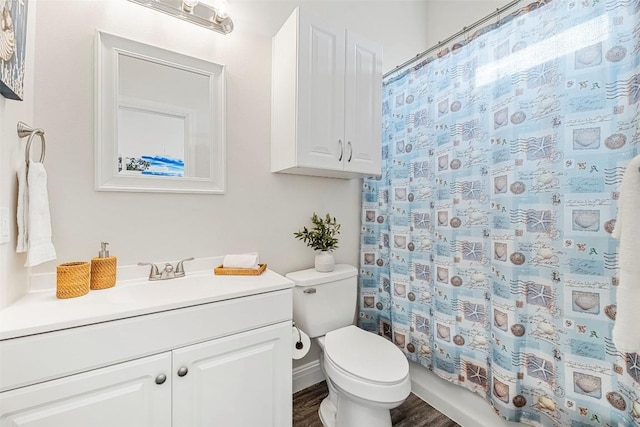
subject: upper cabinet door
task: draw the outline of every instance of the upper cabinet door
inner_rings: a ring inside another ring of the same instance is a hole
[[[381,162],[381,127],[382,103],[381,99],[382,85],[382,46],[376,43],[371,42],[356,34],[347,30],[346,35],[345,109],[345,136],[346,142],[345,149],[344,170],[374,175],[380,174]]]
[[[329,25],[310,21],[306,15],[300,15],[299,27],[298,94],[298,165],[329,169],[342,168],[345,147],[344,136],[344,96],[345,62],[345,28],[334,28]]]

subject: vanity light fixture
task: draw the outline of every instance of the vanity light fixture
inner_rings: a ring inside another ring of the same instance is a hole
[[[130,1],[170,15],[223,34],[227,34],[233,31],[234,26],[228,12],[229,4],[227,0],[128,0]]]

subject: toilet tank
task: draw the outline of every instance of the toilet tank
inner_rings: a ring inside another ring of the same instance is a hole
[[[311,269],[303,270],[289,273],[285,276],[296,283],[293,292],[293,319],[298,327],[311,337],[324,336],[327,332],[352,324],[356,310],[357,292],[357,268],[344,264],[337,264],[332,272],[324,273]]]

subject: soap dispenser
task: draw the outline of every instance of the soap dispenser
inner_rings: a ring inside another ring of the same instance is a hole
[[[98,257],[91,259],[91,271],[90,288],[93,290],[106,289],[114,286],[116,282],[116,276],[117,260],[115,256],[109,256],[109,252],[107,249],[108,242],[101,242],[101,249],[99,252]]]

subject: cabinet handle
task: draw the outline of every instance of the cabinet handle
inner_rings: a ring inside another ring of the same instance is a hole
[[[316,289],[314,288],[308,288],[310,289],[306,289],[302,292],[305,293],[310,294],[314,294],[316,293]]]
[[[343,157],[343,146],[342,141],[340,138],[339,141],[338,140],[340,147],[340,155],[338,160],[341,162]]]
[[[159,385],[163,384],[166,380],[167,379],[166,375],[162,374],[161,374],[157,376],[155,380],[155,383]]]
[[[179,377],[183,377],[187,375],[188,371],[188,368],[186,367],[182,367],[178,370],[177,374]]]
[[[352,159],[353,150],[352,146],[351,141],[347,141],[349,142],[347,144],[350,150],[349,159],[348,157],[348,161],[349,163]]]

